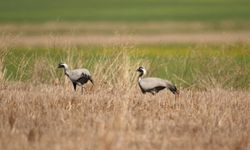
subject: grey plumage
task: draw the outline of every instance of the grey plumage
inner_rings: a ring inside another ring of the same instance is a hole
[[[90,70],[84,69],[86,68],[80,69],[78,69],[70,70],[67,64],[63,63],[59,63],[58,68],[63,68],[64,70],[65,75],[68,76],[68,77],[72,82],[74,89],[76,92],[76,87],[77,85],[82,87],[82,94],[83,92],[83,85],[89,81],[93,84],[94,84],[94,82],[89,71]]]
[[[153,94],[153,95],[166,88],[172,92],[173,94],[178,95],[179,93],[179,92],[174,84],[173,85],[170,81],[154,77],[150,77],[144,78],[143,77],[146,73],[146,69],[144,67],[140,67],[136,70],[140,73],[138,80],[139,85],[142,92],[143,93],[149,92],[149,93]]]

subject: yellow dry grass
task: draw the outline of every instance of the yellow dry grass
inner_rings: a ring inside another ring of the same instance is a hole
[[[129,88],[125,85],[121,88],[114,86],[109,88],[97,84],[93,89],[90,84],[86,86],[85,93],[81,95],[80,89],[75,93],[70,84],[62,85],[34,85],[26,83],[13,83],[5,82],[0,84],[0,149],[78,149],[176,149],[250,149],[250,124],[249,119],[250,109],[250,96],[249,92],[235,91],[228,91],[221,89],[213,89],[206,91],[196,91],[182,90],[178,100],[174,102],[174,97],[170,92],[164,91],[155,96],[141,94],[139,88],[136,86]]]

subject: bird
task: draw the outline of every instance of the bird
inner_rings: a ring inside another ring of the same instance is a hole
[[[75,91],[76,91],[76,87],[77,85],[82,87],[82,95],[83,93],[83,85],[89,81],[94,85],[94,82],[91,76],[91,75],[90,71],[84,68],[80,69],[78,69],[70,70],[67,64],[65,63],[59,63],[58,66],[58,68],[62,68],[64,69],[64,73],[71,81],[73,85]]]
[[[179,94],[179,92],[174,84],[170,82],[170,81],[155,77],[145,77],[144,79],[144,76],[146,73],[147,72],[145,68],[141,66],[135,71],[139,72],[138,83],[141,90],[143,94],[147,93],[147,92],[152,94],[153,95],[154,95],[160,91],[166,88],[172,92],[175,96],[178,96]]]

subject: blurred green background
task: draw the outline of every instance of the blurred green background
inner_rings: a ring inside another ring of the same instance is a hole
[[[250,0],[102,0],[30,0],[1,0],[0,11],[0,22],[35,22],[58,21],[134,21],[138,22],[151,21],[212,21],[231,20],[235,21],[250,20]]]

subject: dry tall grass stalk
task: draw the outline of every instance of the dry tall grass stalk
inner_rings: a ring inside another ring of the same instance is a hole
[[[128,90],[132,87],[134,87],[137,78],[136,69],[141,64],[142,64],[141,60],[137,60],[132,61],[129,57],[128,52],[126,49],[120,49],[122,50],[117,50],[113,53],[111,57],[109,56],[105,56],[101,57],[95,66],[93,71],[93,75],[95,79],[100,86],[108,88],[108,87],[112,87],[116,86],[116,87],[124,90]]]
[[[31,81],[34,83],[57,83],[58,77],[58,75],[56,73],[57,66],[56,62],[53,61],[49,58],[40,58],[36,60],[34,64],[32,73],[31,77]]]
[[[4,49],[0,49],[0,83],[4,81],[5,80],[5,76],[6,70],[4,64],[4,60],[6,56],[8,53],[8,52],[7,48],[2,48]]]

